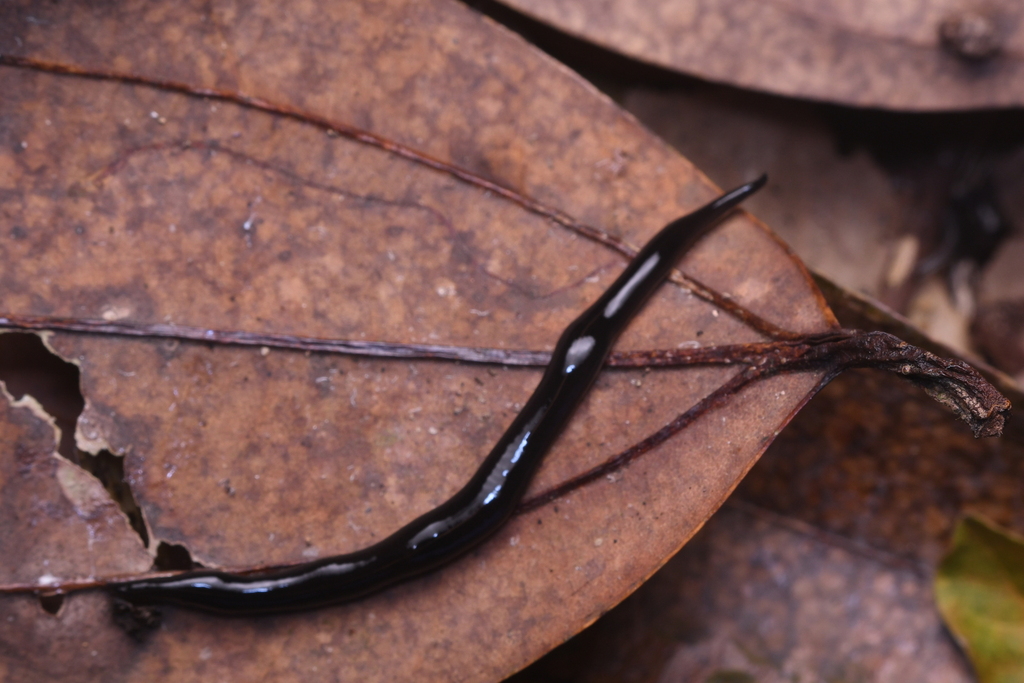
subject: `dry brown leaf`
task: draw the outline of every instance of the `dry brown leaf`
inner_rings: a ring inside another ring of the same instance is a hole
[[[518,349],[550,348],[563,327],[616,276],[625,259],[536,210],[401,153],[324,132],[355,125],[393,143],[448,161],[634,244],[716,193],[700,173],[581,80],[460,4],[443,1],[412,3],[131,2],[91,6],[24,1],[0,7],[0,54],[98,73],[133,74],[139,82],[58,74],[12,61],[0,66],[1,314],[59,316],[330,338]],[[78,424],[78,446],[125,456],[125,472],[148,523],[151,542],[181,543],[206,566],[245,567],[302,561],[363,547],[445,499],[464,482],[530,392],[540,372],[438,361],[375,359],[173,341],[55,333],[48,343],[80,367],[86,406]],[[497,537],[450,568],[357,603],[303,614],[231,621],[168,607],[159,629],[138,645],[113,624],[102,592],[72,593],[54,617],[25,595],[0,598],[0,677],[14,682],[47,676],[64,680],[497,680],[575,633],[634,589],[688,539],[727,495],[820,378],[807,374],[776,377],[755,386],[620,473],[513,520]],[[607,372],[548,457],[531,491],[543,491],[656,431],[724,381],[732,369]],[[737,215],[683,260],[682,269],[776,324],[802,333],[825,329],[833,322],[803,269],[762,226]],[[81,549],[93,533],[59,477],[37,482],[6,476],[1,545],[46,549],[47,573],[62,579],[136,572],[143,547],[124,522],[110,533],[130,550]],[[624,336],[620,348],[671,348],[698,338],[706,345],[755,340],[756,333],[683,289],[666,285]],[[9,407],[13,427],[34,435],[4,440],[7,461],[25,441],[55,473],[75,466],[53,459],[44,421]],[[70,540],[56,547],[23,514],[32,504],[44,505]],[[38,573],[21,555],[3,552],[0,581],[9,583]],[[203,89],[242,94],[233,101],[196,96]],[[178,82],[183,88],[154,87],[140,81]]]
[[[1021,106],[1024,89],[1024,33],[1021,29],[1022,6],[1012,0],[972,3],[961,0],[875,0],[871,2],[848,0],[799,4],[782,0],[695,0],[688,2],[617,0],[573,0],[569,2],[546,2],[542,0],[500,0],[507,5],[573,35],[640,60],[710,80],[784,95],[851,105],[911,110],[926,110]]]

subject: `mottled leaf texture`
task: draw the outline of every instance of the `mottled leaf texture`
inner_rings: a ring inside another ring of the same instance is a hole
[[[615,239],[634,245],[718,193],[698,171],[579,78],[461,4],[444,0],[389,2],[223,0],[50,3],[19,0],[0,4],[0,316],[39,316],[331,339],[549,351],[565,325],[609,284],[627,262]],[[116,454],[147,524],[148,549],[85,473],[54,453],[52,428],[28,403],[3,402],[0,582],[100,580],[146,571],[159,543],[182,545],[206,567],[245,568],[299,562],[362,548],[444,500],[464,483],[538,382],[540,368],[362,356],[65,331],[45,334],[50,349],[79,366],[85,406],[75,433],[80,450]],[[814,373],[780,375],[751,386],[625,468],[517,517],[493,539],[449,568],[355,603],[278,617],[226,619],[168,607],[150,633],[133,637],[116,624],[103,591],[74,592],[53,615],[31,594],[0,596],[0,679],[83,681],[492,681],[507,676],[577,632],[638,587],[700,527],[822,378]],[[676,284],[665,284],[619,342],[620,349],[654,349],[754,341],[764,338],[721,308],[731,300],[784,329],[811,334],[836,324],[802,268],[765,227],[737,212],[682,261],[681,270],[730,298],[714,305]],[[528,497],[549,489],[653,434],[737,372],[723,366],[606,371],[546,460]]]
[[[566,32],[640,60],[710,80],[784,95],[853,105],[912,110],[927,110],[1019,106],[1024,102],[1024,33],[1021,22],[1024,6],[1014,0],[994,0],[982,3],[954,0],[836,0],[808,3],[777,0],[568,0],[559,3],[542,0],[500,0],[506,4]]]
[[[936,600],[947,625],[967,651],[978,675],[980,683],[1013,683],[1024,680],[1024,539],[979,517],[969,516],[960,522],[955,532],[951,549],[941,563],[935,580]]]

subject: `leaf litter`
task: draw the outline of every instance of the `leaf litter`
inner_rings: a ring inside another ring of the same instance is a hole
[[[466,448],[462,439],[449,436],[459,430],[470,433],[470,442],[486,443],[514,409],[513,405],[499,405],[495,399],[500,396],[525,395],[531,377],[504,370],[499,373],[468,371],[468,384],[432,362],[396,365],[366,359],[332,359],[303,354],[259,353],[213,345],[185,345],[175,340],[148,339],[130,346],[123,339],[101,339],[67,334],[53,340],[63,357],[75,358],[82,368],[83,393],[88,398],[79,426],[86,441],[107,443],[112,451],[126,457],[126,477],[137,490],[141,504],[157,538],[174,543],[183,540],[202,561],[222,564],[234,562],[250,566],[260,562],[280,562],[273,553],[283,558],[321,553],[321,546],[343,547],[353,531],[397,525],[389,514],[399,517],[410,501],[421,506],[441,497],[444,486],[456,486],[464,469],[438,466],[430,461],[426,470],[416,470],[419,477],[400,476],[408,470],[414,449],[407,446],[429,445],[429,437],[441,436],[441,447]],[[125,278],[132,272],[131,263],[114,253],[114,261],[105,261],[103,275],[117,274],[120,282],[128,282],[129,289],[118,291],[102,281],[75,283],[80,288],[74,316],[48,305],[44,311],[37,311],[31,303],[40,296],[26,297],[24,282],[48,282],[22,273],[10,278],[13,286],[10,302],[17,308],[20,304],[27,314],[38,317],[41,313],[91,323],[96,320],[80,312],[94,312],[105,320],[122,318],[126,312],[135,318],[155,317],[159,311],[168,320],[227,319],[229,328],[245,329],[251,326],[273,334],[275,324],[284,324],[316,338],[345,338],[347,330],[385,339],[386,336],[373,332],[385,319],[351,308],[350,300],[334,297],[331,308],[310,296],[309,284],[293,277],[284,279],[285,287],[260,287],[259,270],[237,271],[236,246],[215,235],[212,247],[194,242],[202,233],[194,228],[206,221],[213,227],[233,222],[224,214],[224,197],[218,197],[216,189],[222,184],[215,181],[215,174],[206,178],[202,169],[197,180],[188,160],[195,153],[217,173],[230,172],[235,167],[220,160],[232,154],[218,154],[218,150],[189,149],[183,155],[128,155],[132,157],[113,177],[100,180],[100,185],[90,190],[88,185],[71,183],[68,198],[88,200],[116,222],[105,231],[91,218],[92,209],[62,217],[65,222],[81,220],[74,233],[90,235],[94,257],[97,249],[115,244],[123,254],[148,244],[133,234],[138,225],[167,225],[165,236],[184,233],[186,252],[159,260],[148,271]],[[723,262],[699,254],[685,265],[710,287],[732,291],[731,299],[719,295],[711,295],[719,307],[746,317],[745,321],[757,327],[773,304],[788,303],[787,314],[794,316],[787,324],[806,331],[831,321],[808,285],[805,274],[791,263],[777,268],[771,264],[771,255],[780,253],[758,228],[740,227],[734,220],[702,249],[736,249],[736,246],[760,240],[769,261],[751,259],[748,255],[731,264],[727,270],[715,267]],[[317,196],[318,186],[300,182],[298,192],[294,188],[276,196],[269,195],[266,188],[270,180],[260,163],[247,165],[254,173],[241,175],[243,202],[228,197],[238,208],[235,221],[246,249],[266,245],[273,258],[262,261],[260,267],[272,270],[304,255],[308,259],[324,251],[324,244],[314,240],[325,235],[323,224],[338,221],[338,214],[331,214],[331,220],[317,220],[323,198]],[[442,641],[422,635],[419,655],[393,664],[390,671],[434,670],[435,674],[451,665],[453,660],[485,677],[484,670],[509,670],[512,661],[521,663],[579,627],[577,625],[556,625],[543,633],[523,631],[507,654],[483,659],[455,654],[474,642],[473,636],[461,640],[456,635],[475,622],[470,618],[458,627],[452,621],[451,596],[458,596],[458,586],[468,585],[457,569],[371,602],[321,617],[357,620],[349,623],[363,624],[348,634],[359,637],[383,605],[403,605],[403,599],[413,605],[438,582],[456,590],[447,594],[448,611],[425,607],[427,601],[411,613],[420,613],[448,627],[440,630],[455,639]],[[436,276],[421,278],[440,294],[439,299],[422,296],[417,304],[406,309],[384,306],[382,310],[392,320],[406,321],[403,332],[413,338],[429,338],[433,333],[418,320],[442,319],[453,310],[446,300],[462,293],[462,296],[479,297],[481,302],[491,299],[504,303],[504,322],[524,316],[543,323],[547,328],[558,330],[559,322],[546,315],[554,299],[528,296],[512,303],[500,286],[510,281],[509,276],[493,277],[507,267],[499,262],[480,268],[478,263],[454,260],[463,280],[445,278],[447,283]],[[570,562],[576,565],[566,576],[571,595],[585,589],[606,596],[589,598],[573,611],[566,621],[578,624],[635,585],[638,577],[649,572],[667,556],[664,549],[651,549],[654,562],[632,564],[613,559],[619,566],[615,569],[605,567],[592,548],[604,546],[585,542],[579,545],[590,549],[591,560],[585,562],[578,553]],[[633,338],[626,338],[635,344],[635,339],[644,339],[655,346],[665,344],[669,332],[678,340],[679,329],[661,330],[652,321],[670,319],[665,313],[693,306],[698,314],[690,320],[694,333],[712,347],[733,336],[743,327],[718,315],[717,309],[696,301],[685,292],[676,292],[673,304],[662,299],[654,304]],[[594,403],[614,405],[614,411],[630,416],[625,422],[633,431],[647,424],[664,424],[668,414],[653,403],[652,398],[669,396],[669,383],[645,375],[643,393],[639,398],[627,391],[625,400],[613,398],[623,394],[622,381],[609,376],[596,388]],[[740,439],[729,442],[735,456],[740,458],[722,469],[722,464],[701,463],[695,478],[681,483],[691,491],[700,489],[698,496],[710,510],[722,499],[722,492],[735,484],[737,472],[741,473],[764,447],[771,436]],[[199,213],[188,215],[191,220],[166,220],[160,213],[162,205],[154,205],[150,188],[139,184],[138,178],[170,178],[162,182],[161,191],[181,204],[184,196],[176,184],[189,188],[191,196],[209,193],[204,199],[217,207],[209,218]],[[174,620],[162,627],[165,634],[169,625],[174,634],[158,645],[165,654],[149,660],[151,664],[170,651],[166,647],[198,652],[200,661],[210,661],[211,656],[203,656],[208,650],[199,647],[202,642],[211,642],[212,633],[203,628],[204,620],[185,614],[174,615]],[[748,414],[747,419],[764,420],[768,425],[785,421],[793,408],[784,407],[788,401],[799,403],[814,383],[778,377],[763,383],[762,394],[791,397],[763,415],[764,407]],[[591,493],[586,489],[551,506],[552,515],[537,518],[538,523],[546,523],[550,539],[563,546],[582,525],[572,512]],[[270,529],[247,523],[243,510],[256,505],[263,509],[296,510],[302,500],[321,504],[306,507],[310,522],[289,534],[282,528],[273,530],[280,521],[271,517]],[[494,334],[494,331],[460,324],[447,328],[451,338],[462,341],[490,335],[501,342],[485,348],[528,347],[537,325],[515,323],[514,330],[527,329],[527,334]],[[229,263],[247,286],[240,293],[223,293],[233,305],[240,297],[244,306],[228,306],[220,311],[181,283],[201,282],[200,293],[222,293],[217,268],[231,270]],[[348,473],[348,480],[364,486],[363,506],[347,501],[340,514],[330,515],[333,495],[310,490],[310,481],[318,479],[333,489]],[[289,202],[314,238],[313,246],[289,241],[275,224],[274,210]],[[630,436],[606,431],[604,435],[598,422],[584,416],[577,419],[586,425],[585,431],[571,427],[567,437],[581,444],[585,438],[602,441],[598,445],[613,451],[630,443]],[[337,395],[347,396],[350,407],[369,409],[356,419],[386,426],[369,440],[352,429],[347,430],[335,413]],[[297,431],[314,437],[301,447],[316,452],[315,467],[297,465],[296,451],[268,427],[283,420]],[[361,271],[352,279],[360,288],[340,287],[332,291],[366,292],[365,285],[370,282],[383,302],[395,291],[380,283],[400,282],[404,273],[381,277],[378,266]],[[721,371],[709,370],[703,378],[691,372],[687,379],[694,385],[668,403],[692,404],[694,398],[707,394],[730,375]],[[413,404],[406,412],[407,420],[396,424],[386,416],[394,414],[395,405],[407,404],[410,396],[437,395],[437,387],[451,400],[442,411]],[[376,454],[372,460],[350,460],[344,469],[326,459],[332,443],[350,443],[358,451]],[[552,463],[546,472],[542,472],[538,487],[565,480],[586,462]],[[94,595],[70,600],[64,613],[65,625],[74,627],[75,609],[87,611],[99,608]],[[698,423],[690,429],[682,449],[699,452],[698,444],[713,442],[712,433]],[[538,259],[537,272],[558,272],[551,267],[550,248],[541,252],[512,237],[512,244]],[[368,188],[359,192],[362,198],[357,209],[388,212],[379,198],[383,188]],[[123,221],[110,211],[118,205],[141,205],[149,208],[143,221]],[[421,265],[431,269],[430,252],[422,247],[434,241],[424,241],[420,233],[405,247],[405,253],[425,260]],[[493,221],[501,210],[474,193],[468,206],[474,220],[479,220],[480,205],[486,205],[487,222]],[[216,482],[216,489],[228,498],[215,497],[209,488],[187,495],[189,470],[203,476],[195,481]],[[351,654],[362,653],[345,665],[358,668],[360,656],[364,662],[381,663],[375,649],[352,647],[355,642],[343,646]],[[172,114],[175,104],[153,105],[148,111],[159,111],[158,123],[165,130],[181,122]],[[452,424],[440,418],[451,403],[467,407],[465,420],[475,418],[478,422]],[[270,308],[273,316],[243,311],[244,306],[259,309],[258,296],[252,290],[268,292],[277,308]],[[242,459],[217,464],[217,459],[197,456],[197,449],[208,448],[210,453],[226,453],[240,447]],[[313,260],[312,279],[324,294],[323,284],[331,282],[331,271]],[[268,397],[248,388],[251,382],[273,379],[276,385],[269,395],[274,405],[261,404]],[[474,578],[483,595],[494,591],[494,572],[475,572]],[[388,227],[389,237],[410,242],[409,230],[397,222]],[[660,474],[666,470],[653,461],[641,475],[650,471],[660,488],[669,482]],[[447,653],[444,664],[423,658],[424,650],[439,647]],[[706,517],[707,512],[684,512],[685,524],[693,529]],[[183,508],[197,504],[202,523],[197,526],[182,515]],[[619,540],[646,544],[637,524]],[[553,545],[538,553],[535,544],[531,556],[546,564],[552,561]],[[285,137],[290,148],[309,131],[290,128]],[[451,238],[450,225],[432,226],[438,236],[436,244]],[[263,450],[272,451],[275,459],[283,457],[289,466],[283,470],[272,466]],[[678,546],[685,534],[675,531],[666,539],[669,548]],[[12,234],[13,239],[37,238],[31,227]],[[276,150],[274,136],[263,133],[256,138]],[[722,286],[737,276],[733,266],[747,275],[746,281]],[[217,429],[206,432],[212,416],[222,415],[226,421],[216,424]],[[250,625],[239,626],[236,636],[247,642]],[[680,164],[655,148],[645,150],[648,155],[661,154],[665,162]],[[602,488],[602,496],[612,495],[611,509],[616,510],[616,491]],[[623,205],[636,214],[641,209],[634,198]],[[160,464],[144,454],[158,452],[167,454]],[[384,493],[384,505],[398,503],[394,510],[381,510],[379,493]],[[63,98],[81,97],[73,87],[60,93]],[[107,639],[111,653],[120,648],[115,635]],[[148,665],[145,657],[134,664],[136,675]],[[136,79],[137,84],[160,85],[160,79]],[[569,192],[562,200],[573,205],[580,198]],[[555,293],[564,285],[552,280],[547,291]],[[572,572],[584,571],[582,584],[572,580]],[[389,457],[394,465],[385,468],[377,454]],[[297,146],[298,150],[315,148],[315,140]],[[521,528],[509,530],[512,539],[521,539]],[[732,414],[731,421],[743,424],[744,414]],[[193,114],[203,114],[201,107],[209,105],[197,101]],[[758,282],[773,282],[774,287],[769,293]],[[327,315],[343,324],[323,325]],[[489,387],[487,394],[473,390],[473,385]],[[642,197],[649,204],[656,203],[656,194]],[[671,217],[672,207],[663,207],[657,211]],[[359,185],[350,174],[342,184]],[[574,308],[568,301],[562,304],[569,316]],[[448,472],[437,487],[437,471]],[[347,327],[344,320],[358,320],[360,325]],[[516,618],[525,618],[521,605],[516,608]],[[312,319],[301,312],[313,305]],[[231,529],[232,537],[227,538],[218,530]],[[742,309],[749,307],[759,312],[749,316]],[[470,310],[491,310],[492,306],[475,306]],[[287,498],[289,490],[301,494],[299,498]],[[522,279],[522,274],[510,272],[511,280]],[[227,520],[227,523],[209,523],[209,518]],[[462,572],[470,570],[470,560],[460,567]],[[413,633],[422,632],[405,618]],[[132,91],[133,95],[148,98],[144,91]],[[619,503],[631,508],[628,495]],[[507,311],[517,310],[516,318],[508,318]],[[482,614],[479,607],[470,607],[470,613]],[[431,420],[433,424],[425,429],[421,420]],[[203,86],[195,86],[195,94],[203,94]],[[577,298],[585,300],[590,292],[581,292]],[[140,408],[151,405],[164,413]],[[357,149],[346,152],[351,157],[360,154]],[[496,595],[512,597],[502,588]],[[95,140],[102,141],[104,136],[96,131]],[[255,153],[246,153],[250,159],[259,160]],[[753,398],[731,405],[731,410]],[[403,619],[392,622],[381,635]],[[331,644],[330,654],[342,643]],[[628,569],[623,578],[616,578],[623,569]],[[659,506],[665,514],[678,514]],[[656,520],[662,512],[649,512]],[[224,435],[212,435],[217,430],[227,431]],[[788,285],[785,280],[786,269],[790,269]],[[218,660],[217,665],[224,666],[229,660]],[[299,622],[284,620],[294,628]],[[26,606],[12,597],[12,604]],[[333,377],[343,384],[336,388]],[[632,180],[643,185],[643,177]],[[543,545],[541,537],[530,537]],[[246,507],[235,509],[236,501]],[[401,209],[416,208],[406,203]],[[772,331],[771,323],[761,328]],[[575,449],[586,454],[592,449]],[[391,255],[392,249],[378,250]],[[396,260],[402,257],[402,252],[394,254]],[[615,579],[602,589],[602,583]],[[369,243],[371,253],[377,245]],[[325,376],[329,382],[317,382]],[[220,466],[220,472],[208,470]],[[452,192],[442,183],[442,190]],[[152,290],[140,297],[142,290]],[[316,442],[326,432],[329,436]],[[525,649],[523,639],[531,644]],[[310,177],[305,171],[299,177]],[[610,200],[621,201],[621,195]]]

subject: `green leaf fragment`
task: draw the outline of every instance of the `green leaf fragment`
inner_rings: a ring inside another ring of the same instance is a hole
[[[1024,540],[980,517],[969,516],[961,520],[954,534],[952,547],[939,566],[935,581],[935,592],[939,610],[949,628],[969,655],[981,683],[1021,683],[1024,679]]]
[[[705,683],[757,683],[755,678],[751,675],[743,671],[735,670],[720,670],[712,673],[706,680]]]

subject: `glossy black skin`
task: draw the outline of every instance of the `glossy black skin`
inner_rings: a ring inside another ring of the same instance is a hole
[[[354,600],[449,563],[493,535],[514,512],[541,460],[597,377],[614,341],[672,269],[679,257],[693,246],[716,222],[737,204],[764,185],[765,177],[740,187],[692,213],[669,224],[643,248],[612,286],[562,333],[544,375],[531,397],[469,482],[448,501],[416,519],[382,541],[354,553],[327,558],[301,565],[244,575],[205,570],[192,571],[174,577],[126,582],[108,586],[117,597],[136,604],[169,603],[227,615],[251,615],[307,609]]]

